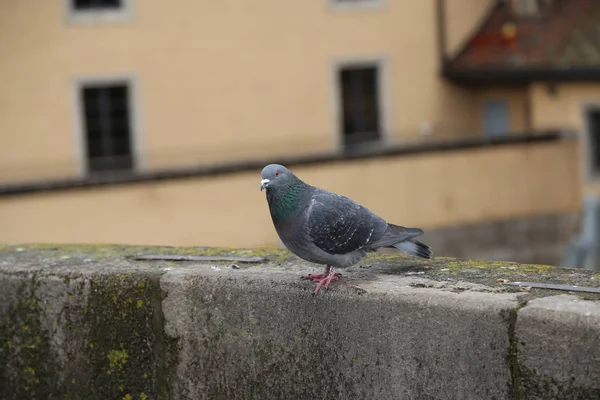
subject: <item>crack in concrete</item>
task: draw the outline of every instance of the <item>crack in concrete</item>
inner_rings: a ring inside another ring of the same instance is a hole
[[[520,301],[516,307],[510,311],[508,321],[508,337],[509,341],[508,356],[508,361],[511,377],[511,397],[515,400],[523,400],[524,396],[524,384],[518,357],[518,340],[516,336],[516,327],[518,315],[518,311],[526,305],[527,301]]]

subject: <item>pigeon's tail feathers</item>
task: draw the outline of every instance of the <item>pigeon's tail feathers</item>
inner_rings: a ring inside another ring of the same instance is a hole
[[[406,252],[412,255],[420,257],[426,259],[432,259],[433,253],[430,247],[423,243],[414,239],[410,239],[405,241],[394,244],[393,247],[397,248]]]
[[[416,228],[407,228],[400,226],[391,224],[387,224],[386,228],[385,233],[375,240],[369,243],[365,246],[365,250],[373,250],[378,248],[387,247],[392,247],[398,243],[412,239],[423,234],[423,230]]]
[[[396,225],[390,224],[388,224],[389,230],[396,235],[400,237],[413,238],[417,236],[423,235],[423,230],[418,228],[408,228]]]

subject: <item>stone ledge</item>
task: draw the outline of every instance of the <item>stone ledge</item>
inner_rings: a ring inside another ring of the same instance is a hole
[[[285,251],[260,249],[248,250],[193,248],[105,246],[14,246],[0,246],[0,358],[7,361],[0,364],[0,398],[67,398],[106,399],[215,399],[314,398],[441,399],[600,398],[600,347],[596,346],[600,331],[600,305],[597,294],[581,292],[569,295],[558,291],[535,289],[526,292],[496,284],[497,279],[561,283],[600,287],[600,276],[587,271],[511,263],[470,261],[440,258],[427,262],[390,254],[375,254],[345,272],[342,280],[318,296],[312,296],[313,284],[298,278],[321,267],[302,262]],[[266,259],[264,263],[232,265],[223,261],[137,261],[132,257],[145,254],[260,256]]]

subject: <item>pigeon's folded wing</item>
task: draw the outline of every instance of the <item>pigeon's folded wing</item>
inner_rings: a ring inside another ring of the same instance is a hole
[[[380,237],[387,228],[387,223],[366,209],[346,197],[326,192],[320,192],[313,195],[307,210],[307,230],[312,242],[322,250],[330,254],[347,254],[361,249],[372,239]]]

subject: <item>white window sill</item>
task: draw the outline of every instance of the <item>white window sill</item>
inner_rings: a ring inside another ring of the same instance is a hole
[[[328,4],[330,9],[334,11],[351,11],[370,10],[374,10],[381,9],[386,4],[387,0],[328,0]]]
[[[91,24],[108,24],[128,22],[132,19],[132,14],[127,10],[93,11],[77,11],[69,10],[67,17],[67,23],[82,25]]]

